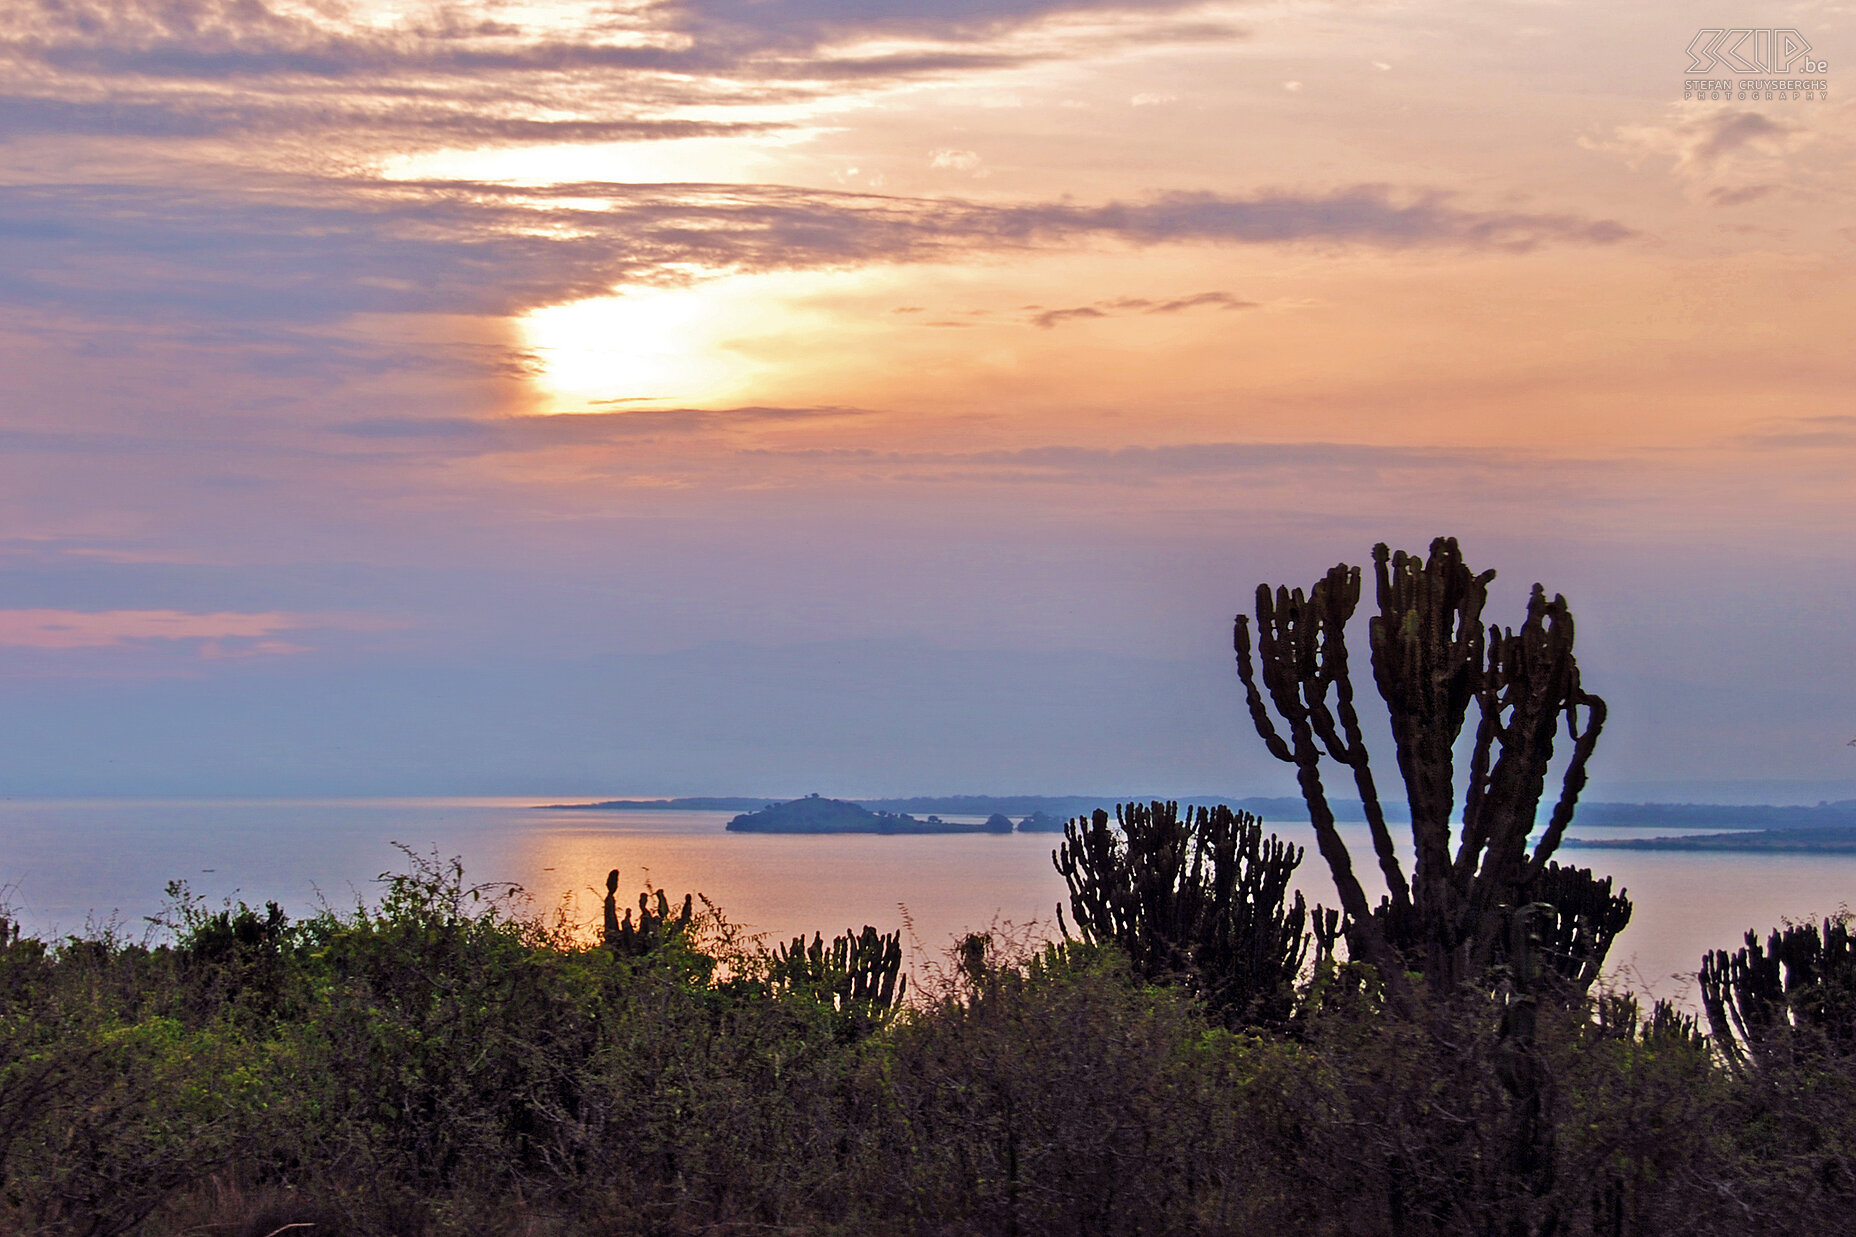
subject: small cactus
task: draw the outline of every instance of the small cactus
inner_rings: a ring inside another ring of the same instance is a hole
[[[638,899],[638,919],[634,924],[632,911],[627,908],[621,921],[617,911],[618,868],[608,874],[604,904],[604,945],[623,957],[642,957],[686,933],[692,920],[693,903],[691,894],[685,895],[679,912],[673,917],[668,899],[662,890],[642,892]]]
[[[770,985],[775,991],[806,992],[852,1018],[859,1026],[866,1027],[885,1017],[900,1005],[908,983],[901,973],[902,954],[899,931],[880,935],[874,927],[867,924],[859,934],[848,930],[827,945],[817,933],[809,944],[802,935],[775,949],[769,959]]]

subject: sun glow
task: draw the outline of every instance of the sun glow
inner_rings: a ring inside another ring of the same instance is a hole
[[[902,293],[895,270],[761,272],[714,276],[676,287],[627,287],[617,294],[542,308],[524,315],[519,324],[525,343],[541,363],[536,382],[544,397],[544,410],[556,413],[612,412],[635,408],[698,407],[767,400],[813,402],[835,400],[845,368],[884,367],[876,343],[898,322],[886,311]]]
[[[752,367],[746,358],[729,347],[727,334],[746,326],[739,307],[718,283],[676,288],[632,288],[618,294],[533,310],[523,321],[524,334],[543,367],[541,383],[559,412],[610,411],[616,408],[698,404],[725,399],[738,392]]]

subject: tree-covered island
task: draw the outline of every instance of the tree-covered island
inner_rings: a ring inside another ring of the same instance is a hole
[[[903,813],[873,811],[854,802],[811,795],[782,804],[770,804],[760,810],[737,815],[725,826],[730,832],[805,833],[944,834],[1011,833],[1012,821],[996,812],[984,824],[953,823],[934,814],[922,819]]]

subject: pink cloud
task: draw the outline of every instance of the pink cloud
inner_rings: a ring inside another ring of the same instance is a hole
[[[313,627],[377,625],[322,616],[272,612],[250,613],[227,612],[193,613],[171,610],[120,610],[95,612],[52,609],[0,610],[0,645],[57,650],[112,647],[135,641],[207,641],[204,650],[208,656],[268,654],[277,655],[307,651],[307,646],[270,638],[281,632]],[[249,639],[257,643],[230,648],[218,642]]]

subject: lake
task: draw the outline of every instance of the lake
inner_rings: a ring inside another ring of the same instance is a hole
[[[565,904],[578,920],[597,923],[606,871],[620,868],[622,897],[648,880],[679,899],[684,891],[706,893],[731,920],[776,940],[818,930],[828,935],[868,923],[887,931],[906,925],[911,968],[942,954],[959,933],[1010,923],[1037,933],[1054,933],[1054,910],[1066,891],[1049,858],[1061,835],[796,836],[725,833],[729,812],[566,812],[538,810],[531,799],[215,800],[0,800],[0,904],[30,932],[54,936],[111,920],[134,937],[162,907],[165,882],[180,878],[209,899],[277,900],[296,915],[324,900],[340,909],[377,896],[379,874],[409,866],[392,843],[464,861],[467,880],[520,883],[541,912]],[[1560,856],[1616,877],[1635,903],[1634,920],[1612,951],[1610,972],[1638,989],[1692,1003],[1692,974],[1704,949],[1735,947],[1746,930],[1838,911],[1856,898],[1856,855],[1585,851]],[[1267,827],[1309,849],[1297,881],[1310,900],[1337,903],[1306,822],[1274,821]],[[1364,884],[1377,874],[1364,826],[1343,826]],[[1588,838],[1628,836],[1631,830],[1589,828],[1573,832]]]

